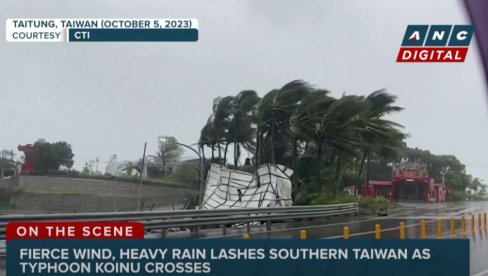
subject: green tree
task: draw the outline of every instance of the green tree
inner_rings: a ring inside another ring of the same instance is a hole
[[[205,158],[205,147],[209,147],[211,150],[211,160],[214,160],[215,156],[214,157],[215,148],[218,143],[218,140],[216,131],[213,122],[213,116],[210,116],[205,125],[202,129],[200,133],[199,146],[203,155],[204,160]]]
[[[214,99],[213,108],[213,119],[212,123],[216,140],[216,144],[214,145],[212,151],[217,146],[218,154],[219,164],[225,163],[225,160],[223,160],[222,149],[222,144],[226,143],[227,134],[229,129],[231,118],[232,111],[233,107],[234,97],[232,96],[228,96],[224,97],[219,97]]]
[[[392,164],[402,160],[417,161],[427,164],[429,175],[439,181],[446,170],[455,171],[463,171],[466,167],[453,155],[436,155],[424,150],[408,148],[404,141],[407,136],[403,131],[403,126],[388,119],[389,115],[403,110],[396,105],[396,97],[382,89],[365,96],[347,95],[337,98],[331,96],[327,90],[314,88],[304,81],[298,80],[285,84],[282,88],[271,90],[260,99],[253,90],[245,90],[234,96],[220,97],[214,100],[212,114],[201,131],[199,145],[203,153],[206,146],[211,149],[213,162],[218,159],[214,156],[217,149],[219,163],[222,164],[221,147],[225,144],[224,159],[226,159],[228,146],[233,144],[235,166],[241,154],[241,147],[250,152],[254,152],[255,166],[265,163],[278,163],[293,168],[295,172],[292,180],[294,197],[298,194],[304,195],[305,202],[313,199],[312,194],[320,190],[335,195],[343,186],[355,184],[358,189],[372,177],[376,179],[391,179]],[[463,190],[469,185],[480,187],[479,183],[469,175],[457,173],[445,174],[446,184],[454,190]]]
[[[166,170],[166,165],[170,162],[177,162],[181,157],[184,151],[182,147],[176,143],[178,142],[176,138],[171,136],[158,136],[159,145],[159,149],[157,153],[157,156],[161,162],[161,173],[164,178]]]
[[[69,169],[73,166],[74,161],[73,160],[74,155],[72,151],[71,145],[66,142],[59,142],[53,143],[41,142],[37,141],[33,146],[32,151],[28,152],[25,157],[26,161],[32,161],[36,164],[37,172],[40,173],[45,174],[50,172],[59,170],[61,166],[63,166]]]
[[[302,80],[296,80],[286,84],[280,89],[275,89],[267,93],[257,104],[257,144],[255,158],[257,160],[256,165],[269,162],[274,163],[280,163],[286,165],[286,156],[290,154],[291,142],[289,132],[290,118],[305,97],[311,90],[310,85]]]
[[[4,177],[5,176],[4,172],[7,170],[14,171],[16,171],[17,162],[14,160],[15,156],[15,154],[13,150],[7,150],[3,149],[5,150],[0,151],[0,179]]]
[[[395,105],[396,97],[388,93],[383,89],[374,92],[363,98],[364,108],[358,119],[359,129],[359,133],[361,140],[361,161],[359,171],[359,179],[363,175],[365,161],[366,163],[366,176],[365,183],[368,183],[370,178],[369,175],[371,157],[375,155],[389,159],[398,159],[404,144],[404,139],[408,136],[400,130],[404,126],[384,118],[385,116],[395,112],[399,112],[403,109]]]
[[[255,149],[255,111],[259,98],[256,92],[251,90],[243,90],[233,100],[230,115],[230,120],[228,130],[226,136],[226,144],[224,156],[224,160],[226,160],[227,150],[229,144],[233,143],[234,155],[234,166],[238,166],[238,161],[241,154],[241,146],[249,152],[253,152]]]

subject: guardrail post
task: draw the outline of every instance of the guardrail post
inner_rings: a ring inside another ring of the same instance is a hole
[[[427,234],[426,227],[426,222],[425,220],[421,220],[421,227],[420,238],[422,239],[426,239]]]
[[[375,227],[375,239],[379,239],[377,240],[381,239],[381,228],[380,224],[376,224]]]
[[[437,237],[440,239],[444,238],[443,237],[443,223],[442,219],[438,219],[437,222]]]
[[[464,215],[463,215],[461,219],[461,232],[464,236],[466,232],[466,219]]]
[[[474,232],[475,230],[475,218],[474,214],[471,214],[471,231]]]
[[[406,235],[405,230],[405,226],[404,222],[400,222],[400,239],[403,239],[401,240],[405,239]]]
[[[266,221],[266,230],[269,231],[271,230],[271,221]]]
[[[350,238],[350,231],[349,227],[345,226],[343,229],[343,239],[347,240],[348,239]]]
[[[455,238],[456,236],[456,223],[455,218],[451,218],[450,225],[450,236],[451,238]]]
[[[485,214],[485,228],[488,228],[488,221],[486,221],[486,212]]]
[[[251,229],[251,224],[249,221],[247,224],[247,233],[250,233]]]
[[[166,236],[167,229],[166,228],[162,228],[161,234],[161,238],[165,238]]]
[[[482,221],[482,215],[480,212],[478,215],[478,228],[481,229],[483,228]]]
[[[222,229],[222,234],[225,236],[227,232],[226,229],[226,224],[223,224],[221,225]]]
[[[300,230],[300,239],[302,240],[306,240],[307,238],[307,231],[305,230]]]
[[[250,235],[248,234],[243,234],[242,237],[245,241],[246,240],[250,239]]]

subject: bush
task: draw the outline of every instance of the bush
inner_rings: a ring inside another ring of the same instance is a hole
[[[166,180],[176,183],[189,185],[198,187],[200,184],[199,172],[199,168],[197,166],[190,164],[184,164],[179,167],[175,172],[170,175],[166,176]]]
[[[387,211],[394,206],[393,205],[388,199],[387,199],[383,197],[375,197],[377,198],[369,197],[364,197],[360,198],[359,203],[360,213],[365,214],[373,215],[376,214],[381,211]]]
[[[451,194],[449,199],[452,201],[465,201],[467,197],[467,195],[465,191],[453,191],[453,193]]]
[[[477,201],[479,201],[488,200],[488,198],[484,196],[477,194],[468,194],[467,197],[468,200]]]

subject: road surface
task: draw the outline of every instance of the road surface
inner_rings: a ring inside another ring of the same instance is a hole
[[[358,238],[374,238],[375,225],[380,224],[382,229],[381,237],[399,239],[399,222],[404,222],[406,226],[406,238],[420,238],[420,221],[424,219],[427,223],[427,238],[437,238],[437,227],[436,222],[439,218],[444,220],[444,238],[450,238],[450,219],[455,217],[456,227],[456,238],[466,238],[470,240],[470,268],[472,276],[488,276],[488,230],[485,226],[479,230],[477,213],[488,213],[488,201],[484,202],[465,202],[428,204],[410,203],[402,203],[386,217],[349,217],[332,219],[324,224],[315,222],[298,223],[291,225],[284,224],[269,231],[262,228],[260,233],[251,233],[251,238],[299,238],[299,230],[306,229],[308,238],[315,239],[325,239],[342,238],[343,227],[347,225],[350,229],[351,239]],[[241,238],[247,229],[243,228],[238,230],[228,231],[226,238]],[[207,233],[201,233],[203,239],[221,238],[221,231]],[[466,216],[466,224],[467,230],[466,235],[462,235],[460,228],[460,220],[462,216]],[[476,214],[475,221],[475,231],[471,231],[471,214]]]
[[[488,202],[479,202],[439,203],[432,204],[402,203],[386,217],[357,217],[351,216],[331,218],[325,221],[311,221],[292,223],[283,223],[274,225],[271,231],[266,231],[265,227],[253,227],[250,238],[299,238],[299,230],[305,229],[309,238],[314,239],[323,239],[342,238],[342,231],[344,226],[350,227],[351,238],[374,238],[374,229],[376,224],[380,224],[382,229],[382,238],[399,238],[399,222],[405,222],[407,238],[420,238],[420,228],[419,223],[422,219],[427,221],[427,228],[428,238],[436,238],[436,222],[439,218],[444,220],[444,238],[449,238],[450,226],[449,219],[455,218],[457,227],[456,238],[468,238],[470,242],[470,267],[472,276],[488,276],[488,231],[486,227],[479,229],[478,224],[478,217],[475,218],[475,230],[471,232],[470,225],[471,214],[475,214],[488,212]],[[198,232],[198,238],[208,239],[223,238],[221,229],[211,231],[202,231]],[[228,229],[225,238],[241,238],[243,233],[246,233],[246,227]],[[463,237],[460,230],[460,220],[462,216],[466,216],[467,234]],[[176,233],[168,233],[168,238],[186,238],[190,233],[178,232]],[[5,274],[5,259],[0,261],[0,276]]]

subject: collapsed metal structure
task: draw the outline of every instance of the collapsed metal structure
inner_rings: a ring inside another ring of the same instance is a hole
[[[233,170],[220,166],[217,164],[212,164],[208,173],[201,209],[217,209],[275,207],[292,205],[292,195],[291,197],[292,184],[290,178],[294,171],[282,165],[271,164],[267,163],[260,166],[254,174],[238,170]]]

